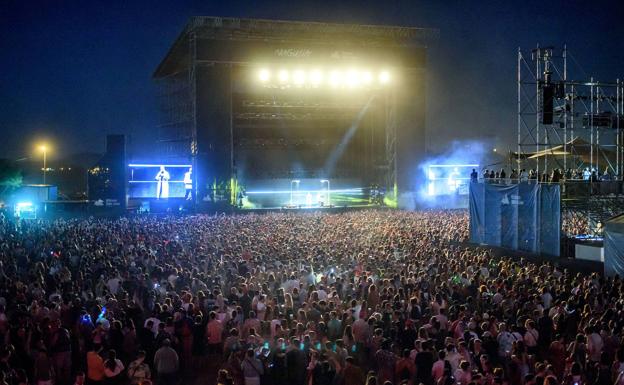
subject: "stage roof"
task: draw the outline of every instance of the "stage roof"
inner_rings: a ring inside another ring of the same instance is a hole
[[[161,78],[178,72],[180,65],[188,61],[190,38],[238,41],[276,42],[325,43],[330,42],[334,44],[357,45],[361,47],[388,47],[425,46],[427,42],[434,40],[438,37],[439,31],[435,29],[395,26],[347,24],[316,22],[293,21],[197,16],[191,18],[153,74],[153,78]]]
[[[590,143],[583,139],[578,137],[577,137],[567,142],[566,147],[562,144],[552,146],[539,151],[540,152],[525,152],[521,154],[521,159],[542,159],[546,158],[553,159],[558,159],[566,156],[575,158],[587,163],[591,163],[591,159],[592,151]],[[607,159],[614,162],[616,159],[616,153],[603,147],[597,153],[593,154],[594,158],[598,155],[600,160]],[[518,156],[518,152],[511,152],[510,155],[511,159],[517,159]],[[596,146],[594,146],[594,151],[598,151]]]

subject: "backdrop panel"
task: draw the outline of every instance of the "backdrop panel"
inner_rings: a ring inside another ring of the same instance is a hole
[[[545,185],[524,183],[513,185],[505,185],[482,183],[470,183],[470,236],[471,242],[555,256],[560,256],[560,193],[558,185]]]
[[[607,221],[604,233],[604,272],[606,276],[617,276],[624,277],[624,215],[620,215]]]

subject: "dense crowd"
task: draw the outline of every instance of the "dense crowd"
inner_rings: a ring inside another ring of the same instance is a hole
[[[373,210],[337,214],[319,213],[276,213],[260,215],[153,217],[16,222],[2,218],[0,232],[0,384],[178,384],[194,382],[193,374],[208,366],[218,384],[359,385],[389,384],[460,385],[624,385],[624,347],[622,340],[624,301],[621,280],[570,273],[550,265],[494,258],[487,250],[466,247],[468,219],[466,211],[434,211],[412,212]]]
[[[562,235],[569,237],[573,237],[579,235],[602,235],[602,233],[591,228],[589,219],[587,213],[582,211],[570,210],[562,212],[561,216],[562,230]]]

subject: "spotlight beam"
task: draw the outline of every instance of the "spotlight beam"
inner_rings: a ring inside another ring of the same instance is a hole
[[[343,154],[347,146],[356,132],[362,120],[373,101],[375,96],[371,95],[366,103],[358,113],[353,122],[341,140],[341,141],[332,152],[329,157],[326,163],[324,168],[327,173],[328,178],[332,175],[336,165],[338,161]]]

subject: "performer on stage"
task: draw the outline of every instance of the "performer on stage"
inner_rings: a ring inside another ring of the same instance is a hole
[[[168,171],[166,171],[165,166],[160,165],[160,169],[155,178],[157,181],[157,190],[156,194],[158,200],[162,198],[165,199],[169,197],[169,185],[170,175]]]
[[[192,179],[192,167],[190,167],[188,171],[184,174],[185,197],[185,200],[192,200],[192,188],[193,184]]]

